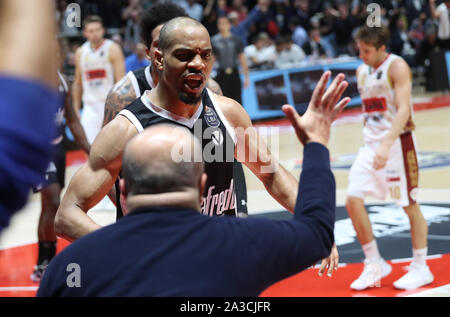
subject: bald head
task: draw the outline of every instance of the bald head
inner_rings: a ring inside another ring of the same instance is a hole
[[[182,192],[187,190],[198,189],[200,179],[203,171],[202,152],[202,148],[199,141],[185,128],[173,125],[158,125],[148,128],[142,133],[133,138],[126,146],[123,159],[123,170],[126,192],[127,195],[157,194],[172,192]]]
[[[159,40],[159,48],[163,51],[171,46],[175,35],[177,35],[181,32],[189,32],[190,29],[195,28],[199,28],[203,31],[209,36],[207,29],[198,21],[189,17],[178,17],[173,19],[172,19],[165,24],[164,25],[161,30]]]

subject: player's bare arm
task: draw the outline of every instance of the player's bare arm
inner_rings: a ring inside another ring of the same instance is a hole
[[[125,65],[124,56],[122,50],[118,44],[114,43],[113,43],[110,48],[110,57],[114,72],[114,81],[115,83],[125,76]]]
[[[76,114],[77,114],[78,118],[80,118],[80,114],[82,99],[83,88],[82,87],[81,62],[81,51],[82,51],[81,47],[77,49],[75,56],[75,72],[74,81],[72,87],[72,104]]]
[[[56,70],[57,66],[55,62],[56,58],[56,51],[54,46],[56,30],[55,29],[54,16],[53,1],[2,0],[0,4],[0,69],[2,73],[20,77],[37,79],[56,89],[58,83]]]
[[[103,126],[107,125],[111,121],[113,120],[118,113],[128,105],[132,103],[136,98],[136,94],[132,83],[130,77],[126,76],[117,83],[115,85],[108,94],[105,104]]]
[[[75,111],[72,105],[72,101],[70,91],[66,93],[65,100],[65,107],[64,105],[65,110],[64,112],[67,124],[69,127],[73,135],[76,142],[81,149],[87,153],[89,153],[91,147],[88,141],[85,133],[82,127],[79,119],[75,112]]]
[[[407,63],[401,59],[396,59],[389,68],[389,74],[394,91],[394,101],[397,108],[397,113],[390,130],[381,143],[375,155],[373,165],[375,169],[380,169],[384,167],[389,156],[390,149],[395,141],[404,130],[406,124],[411,115],[410,103],[411,101],[411,72]]]
[[[236,131],[237,142],[235,154],[236,159],[246,165],[263,183],[268,192],[284,207],[292,213],[294,209],[296,201],[298,184],[298,180],[281,165],[276,158],[272,155],[264,141],[255,130],[247,113],[239,103],[227,97],[215,95],[216,100],[227,118],[229,122]]]
[[[55,219],[55,229],[58,235],[72,241],[98,229],[100,226],[97,224],[86,214],[88,210],[97,204],[106,195],[113,185],[117,177],[121,167],[122,159],[122,154],[127,143],[130,139],[138,133],[134,126],[123,116],[118,116],[100,131],[92,146],[87,163],[82,166],[73,177],[62,200]]]

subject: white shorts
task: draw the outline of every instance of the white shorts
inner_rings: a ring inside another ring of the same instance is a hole
[[[83,106],[83,110],[81,115],[80,122],[85,132],[88,141],[91,145],[95,138],[102,128],[104,116],[104,103],[88,104],[85,103]]]
[[[418,192],[418,162],[412,134],[409,132],[403,134],[396,140],[391,148],[389,158],[384,168],[376,171],[373,167],[373,159],[379,143],[367,144],[360,149],[356,159],[351,168],[349,175],[349,183],[347,196],[357,197],[363,199],[369,196],[377,199],[384,200],[389,198],[395,201],[397,205],[404,207],[415,204]]]

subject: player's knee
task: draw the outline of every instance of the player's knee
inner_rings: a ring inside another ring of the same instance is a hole
[[[403,208],[403,209],[408,217],[411,218],[415,217],[416,216],[421,213],[421,212],[420,208],[418,204],[414,204],[404,207]]]
[[[359,206],[359,201],[360,199],[355,197],[349,196],[346,199],[346,207],[348,211],[353,211],[358,204]]]
[[[350,217],[359,213],[360,212],[364,212],[364,203],[363,199],[356,197],[351,196],[347,196],[346,201],[346,207],[348,214],[349,212]]]

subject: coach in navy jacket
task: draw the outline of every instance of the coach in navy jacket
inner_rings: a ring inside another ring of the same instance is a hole
[[[348,97],[335,106],[347,85],[343,75],[338,75],[327,91],[324,89],[331,73],[325,72],[316,88],[309,107],[304,116],[300,117],[290,105],[282,108],[292,123],[301,142],[305,145],[303,166],[294,217],[290,220],[277,221],[261,218],[208,217],[199,213],[206,176],[203,172],[203,163],[193,161],[201,152],[200,143],[186,129],[169,125],[160,125],[149,128],[129,142],[124,153],[123,167],[124,179],[121,185],[127,196],[127,202],[130,213],[114,224],[98,230],[76,241],[53,259],[45,273],[38,292],[38,296],[257,296],[270,285],[302,270],[329,255],[334,241],[333,233],[335,210],[335,181],[330,169],[329,153],[326,147],[329,137],[331,123],[337,114],[348,102]],[[171,157],[171,147],[178,144],[193,145],[192,158],[189,162],[176,163]]]

